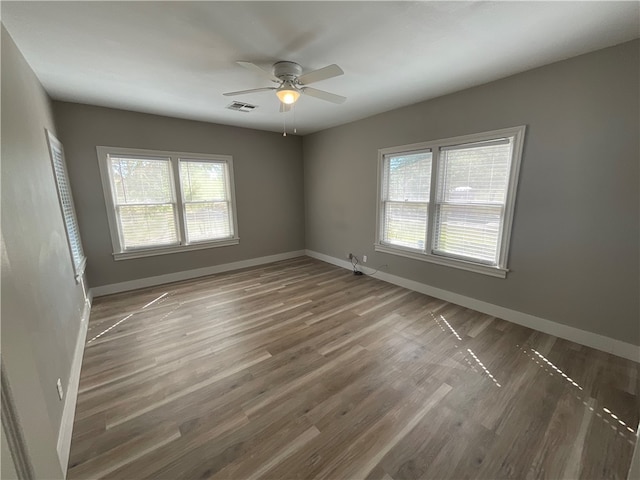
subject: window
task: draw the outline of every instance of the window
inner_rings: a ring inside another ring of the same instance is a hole
[[[165,152],[107,147],[97,147],[98,155],[113,246],[116,260],[235,244],[239,243],[234,198],[232,157],[223,155],[206,155],[172,152]]]
[[[507,271],[506,265],[519,167],[525,130],[524,126],[479,134],[380,150],[379,155],[380,180],[376,250],[386,252],[505,278]]]
[[[67,237],[70,255],[74,271],[76,282],[79,282],[84,272],[86,261],[81,241],[78,224],[67,172],[63,146],[55,136],[46,129],[46,134],[52,163],[54,178],[55,178],[60,206]]]
[[[389,155],[384,163],[383,198],[383,206],[384,218],[382,236],[383,241],[387,243],[420,250],[424,249],[426,241],[426,235],[430,194],[432,154],[429,150],[421,152],[410,152],[405,154]]]
[[[196,242],[219,238],[227,238],[231,236],[233,231],[231,219],[231,204],[229,196],[228,164],[221,162],[209,162],[193,160],[180,160],[180,171],[181,183],[185,208],[186,237],[189,242]]]

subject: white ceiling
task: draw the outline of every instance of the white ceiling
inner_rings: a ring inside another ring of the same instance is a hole
[[[2,21],[49,94],[56,99],[281,132],[285,117],[290,130],[294,113],[278,114],[278,101],[272,91],[226,98],[221,93],[273,85],[269,81],[235,64],[237,60],[251,61],[268,70],[275,61],[284,60],[299,62],[306,72],[337,62],[346,74],[312,85],[349,98],[340,106],[303,95],[295,107],[295,123],[299,134],[309,133],[473,86],[563,59],[640,37],[640,2],[626,2],[146,2],[1,2]],[[260,106],[251,113],[234,112],[224,108],[235,99]]]

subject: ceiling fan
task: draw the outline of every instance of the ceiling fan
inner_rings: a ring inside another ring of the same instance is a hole
[[[319,99],[338,104],[342,104],[346,99],[345,97],[307,86],[307,85],[345,74],[338,65],[333,64],[326,67],[302,74],[302,67],[294,62],[284,61],[276,62],[273,66],[273,74],[250,62],[239,61],[238,64],[261,75],[278,84],[278,86],[266,87],[224,93],[225,96],[241,95],[261,91],[274,90],[281,103],[280,112],[288,111],[299,98],[302,93]]]

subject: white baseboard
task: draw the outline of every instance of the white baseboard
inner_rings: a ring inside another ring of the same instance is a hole
[[[97,297],[127,291],[191,279],[214,274],[255,266],[298,257],[306,255],[304,250],[299,250],[245,260],[235,262],[168,274],[101,286],[92,288],[90,292],[93,297]]]
[[[69,378],[69,382],[66,389],[61,424],[57,441],[57,450],[58,456],[63,473],[66,478],[72,435],[79,384],[80,375],[88,326],[88,322],[91,308],[91,302],[90,297],[86,299],[81,321]]]
[[[640,435],[640,423],[636,431],[636,443],[634,453],[632,457],[631,464],[628,475],[627,480],[636,480],[640,478],[640,438],[638,438]]]
[[[415,291],[459,305],[545,333],[640,363],[640,346],[635,345],[598,334],[576,328],[497,305],[489,303],[398,276],[383,272],[377,272],[375,278]],[[352,269],[353,267],[350,261],[340,259],[310,250],[306,250],[306,255],[343,268]],[[370,273],[374,270],[363,266],[364,273]]]

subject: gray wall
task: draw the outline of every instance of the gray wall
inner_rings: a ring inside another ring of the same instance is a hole
[[[89,285],[93,287],[304,249],[303,171],[301,138],[274,133],[71,103],[54,102],[55,117],[65,151],[80,229],[88,261],[87,274]],[[233,155],[240,245],[142,258],[114,261],[96,152],[97,145],[202,153]]]
[[[369,266],[388,264],[387,272],[453,292],[624,341],[640,345],[639,278],[639,129],[639,41],[633,41],[506,78],[495,82],[369,118],[304,137],[306,248],[342,259],[349,252],[369,255]],[[508,266],[512,270],[505,280],[374,251],[377,149],[527,124],[526,135]]]
[[[46,141],[45,128],[55,133],[52,113],[48,97],[3,26],[2,30],[1,155],[2,292],[1,305],[2,327],[2,359],[37,478],[59,478],[62,474],[56,451],[56,444],[62,416],[63,402],[58,399],[55,383],[59,376],[66,391],[84,304],[82,287],[76,284]]]
[[[15,465],[12,458],[6,437],[4,425],[2,423],[0,443],[1,441],[0,459],[2,459],[0,467],[0,477],[4,480],[13,480],[18,478],[18,476]]]

